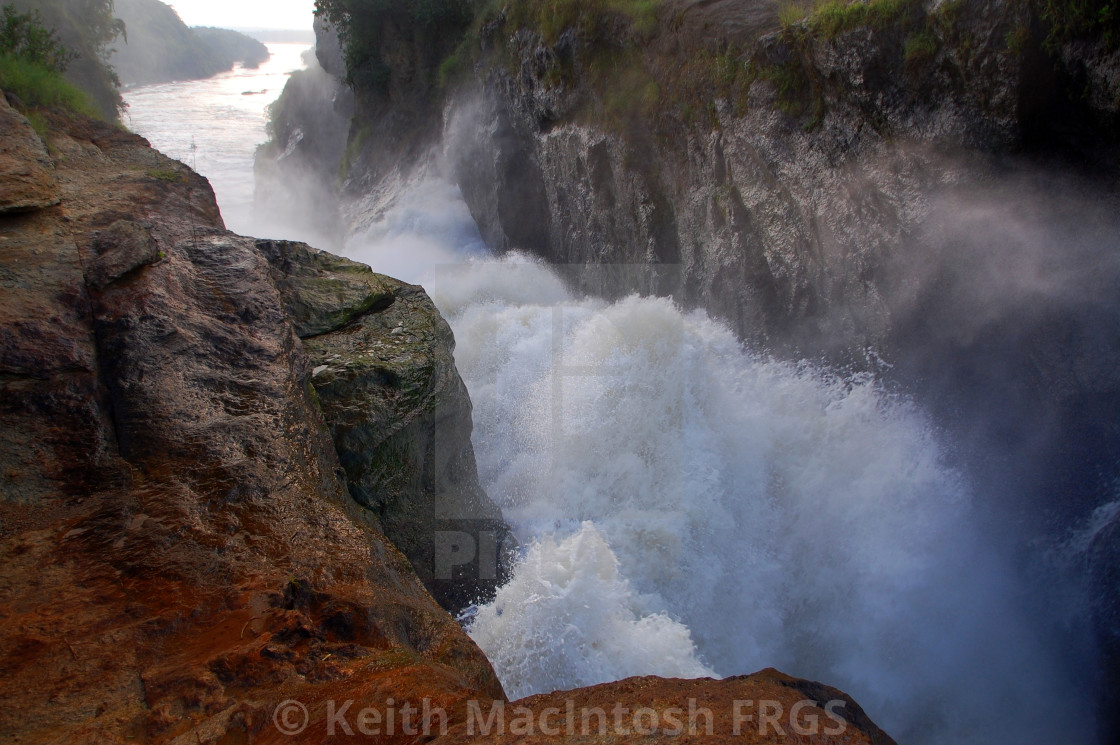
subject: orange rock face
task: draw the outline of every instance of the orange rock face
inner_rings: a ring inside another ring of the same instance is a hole
[[[847,694],[824,685],[794,678],[770,669],[755,674],[722,680],[669,680],[651,677],[630,679],[573,691],[534,696],[510,704],[469,705],[468,718],[435,742],[441,745],[464,745],[483,742],[504,745],[552,745],[558,743],[594,743],[598,745],[632,743],[733,743],[752,745],[783,743],[803,745],[826,743],[894,745],[894,741],[879,729]]]
[[[0,95],[0,214],[37,209],[58,203],[58,189],[52,172],[50,159],[38,136],[25,118],[12,109],[2,95]]]
[[[385,539],[374,520],[351,501],[340,479],[337,457],[309,388],[310,366],[255,242],[225,232],[206,181],[150,149],[143,140],[105,125],[54,120],[50,140],[56,154],[60,205],[0,218],[0,350],[0,563],[0,731],[7,742],[136,743],[292,742],[272,724],[278,702],[294,698],[307,708],[309,723],[299,742],[314,742],[328,699],[429,700],[448,708],[469,698],[502,698],[502,690],[488,662],[452,619],[431,599],[402,555]]]

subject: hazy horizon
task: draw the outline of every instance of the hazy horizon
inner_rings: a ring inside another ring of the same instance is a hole
[[[235,4],[221,0],[177,0],[168,3],[188,26],[212,26],[226,28],[282,30],[311,30],[313,23],[314,0],[241,0]]]

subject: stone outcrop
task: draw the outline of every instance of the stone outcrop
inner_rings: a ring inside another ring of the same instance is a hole
[[[505,726],[484,740],[489,743],[508,745],[644,742],[653,745],[664,743],[804,743],[846,742],[855,745],[894,745],[894,741],[872,722],[860,706],[842,691],[818,683],[792,678],[770,668],[751,675],[715,680],[668,680],[656,678],[633,678],[583,689],[533,696],[497,709],[481,708],[482,717],[457,726],[435,742],[439,745],[464,745],[474,742],[491,716]]]
[[[491,595],[505,577],[509,565],[502,547],[509,533],[498,508],[479,486],[472,443],[471,400],[454,364],[452,332],[424,290],[372,272],[368,267],[293,243],[261,240],[257,245],[268,258],[289,315],[311,359],[316,397],[333,437],[352,497],[376,515],[387,536],[410,560],[416,572],[442,606],[454,612]]]
[[[52,171],[52,164],[40,138],[26,118],[12,108],[4,98],[0,96],[0,214],[37,209],[59,203],[58,191]]]
[[[1009,53],[1005,36],[1029,20],[1022,5],[998,2],[957,3],[951,20],[936,3],[913,3],[884,25],[859,24],[830,36],[806,20],[781,32],[774,4],[737,3],[666,2],[652,38],[636,41],[622,26],[611,43],[567,33],[551,43],[535,32],[504,25],[490,37],[484,35],[480,85],[452,95],[443,142],[456,180],[490,246],[528,250],[559,264],[642,264],[665,267],[656,288],[588,287],[595,292],[659,291],[726,319],[744,338],[781,352],[811,353],[883,342],[891,322],[888,296],[877,275],[932,210],[935,188],[950,181],[989,179],[994,167],[974,152],[1018,148],[1032,135],[1037,111],[1057,107],[1029,71],[1042,64],[1033,49]],[[602,83],[594,71],[602,58],[616,59],[614,77],[635,76],[661,94],[651,105],[621,84]],[[905,55],[904,42],[926,27],[933,47],[928,59]]]
[[[47,116],[60,204],[0,218],[0,421],[0,552],[5,568],[0,585],[0,732],[18,742],[262,742],[284,740],[273,724],[273,710],[282,699],[299,699],[308,709],[312,730],[325,719],[327,700],[431,701],[452,711],[468,698],[501,699],[502,689],[486,659],[419,582],[408,560],[385,536],[373,515],[349,498],[341,465],[311,386],[313,366],[287,315],[288,305],[256,240],[226,233],[206,180],[150,149],[142,139],[105,124]]]

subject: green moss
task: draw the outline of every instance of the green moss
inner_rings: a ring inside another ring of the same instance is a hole
[[[809,11],[806,5],[798,2],[783,2],[778,9],[778,18],[780,27],[784,30],[801,23],[808,17]]]
[[[1005,45],[1010,53],[1015,56],[1020,56],[1026,51],[1031,39],[1031,34],[1030,29],[1025,26],[1019,26],[1007,32],[1004,41]]]
[[[148,177],[158,180],[170,183],[182,183],[186,181],[185,177],[180,171],[173,169],[151,169],[147,171]]]
[[[306,390],[309,397],[317,410],[322,411],[322,403],[318,391],[311,381],[306,382]]]
[[[445,88],[448,84],[461,78],[464,73],[470,68],[467,47],[468,42],[465,40],[445,59],[440,64],[438,70],[438,83],[441,88]]]
[[[372,135],[372,129],[363,125],[356,132],[352,132],[348,139],[347,144],[340,162],[338,179],[340,183],[346,179],[353,164],[362,151],[367,141]]]
[[[939,46],[937,38],[929,28],[925,28],[920,32],[907,37],[904,46],[904,64],[908,70],[913,70],[930,62],[936,56]]]
[[[45,117],[41,111],[35,110],[29,110],[26,115],[28,120],[35,132],[42,138],[46,137],[48,130],[48,125]]]
[[[382,672],[421,664],[423,660],[418,653],[411,649],[401,648],[391,648],[378,653],[373,661],[366,668],[371,672]]]
[[[823,102],[815,90],[805,65],[798,56],[786,63],[764,67],[760,72],[760,77],[774,85],[777,91],[777,98],[779,110],[792,117],[800,117],[812,111],[817,119],[823,118]]]
[[[951,31],[958,25],[966,7],[967,0],[945,0],[930,16],[931,21],[944,31]]]
[[[648,36],[656,30],[663,0],[523,0],[506,8],[507,23],[519,28],[529,28],[538,32],[547,43],[554,44],[565,31],[573,29],[579,32],[584,39],[602,39],[622,25],[640,37]]]
[[[852,2],[845,0],[826,0],[814,7],[810,16],[810,27],[815,34],[831,39],[844,32],[860,27],[869,26],[879,31],[904,21],[921,7],[919,0],[856,0]]]

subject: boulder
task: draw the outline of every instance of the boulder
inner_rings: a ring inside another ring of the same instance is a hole
[[[95,248],[99,255],[90,264],[86,271],[86,281],[92,287],[99,290],[135,270],[158,261],[162,257],[155,241],[152,237],[149,229],[133,221],[121,220],[114,223],[105,231],[97,236],[94,243]]]

